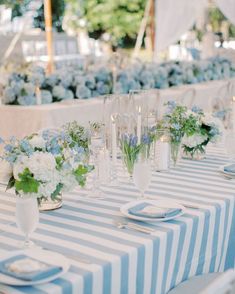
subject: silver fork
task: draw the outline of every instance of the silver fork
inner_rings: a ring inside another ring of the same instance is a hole
[[[155,230],[150,228],[146,228],[142,226],[129,222],[122,221],[118,220],[115,220],[114,223],[115,224],[117,228],[122,229],[126,229],[126,228],[140,232],[147,234],[151,234],[151,233],[155,232]]]

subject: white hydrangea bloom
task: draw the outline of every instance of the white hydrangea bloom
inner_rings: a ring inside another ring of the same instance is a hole
[[[199,134],[195,134],[191,136],[184,136],[183,139],[182,143],[188,147],[191,148],[195,147],[201,144],[205,141],[207,140],[207,136]]]
[[[46,146],[46,141],[43,139],[44,138],[38,135],[34,135],[36,136],[33,136],[33,138],[29,139],[29,143],[33,148],[37,148],[44,149]]]

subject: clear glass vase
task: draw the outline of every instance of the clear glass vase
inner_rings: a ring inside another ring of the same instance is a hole
[[[180,156],[181,144],[181,140],[176,140],[178,141],[172,141],[170,142],[171,156],[173,162],[174,168],[177,164]]]
[[[203,160],[205,157],[206,152],[204,151],[197,150],[193,152],[185,152],[185,150],[183,150],[182,153],[182,158],[186,159],[200,161],[198,160]]]
[[[42,197],[42,198],[38,200],[39,204],[39,211],[41,212],[45,211],[49,211],[58,209],[62,207],[62,195],[58,195],[55,199],[47,198]]]

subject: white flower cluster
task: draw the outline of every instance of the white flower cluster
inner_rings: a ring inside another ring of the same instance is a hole
[[[40,183],[36,197],[41,196],[50,197],[53,192],[55,191],[57,186],[60,182],[60,177],[58,172],[56,169],[56,162],[54,157],[52,154],[38,151],[34,153],[29,157],[27,156],[22,156],[13,166],[13,175],[16,180],[20,180],[20,174],[24,174],[23,173],[27,167],[33,175],[34,179]]]
[[[195,134],[191,136],[184,136],[182,142],[184,145],[190,148],[193,148],[199,145],[200,145],[207,140],[208,137],[205,135],[197,134]]]

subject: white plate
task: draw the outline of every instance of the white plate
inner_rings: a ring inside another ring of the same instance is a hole
[[[235,178],[235,173],[231,173],[231,172],[224,171],[224,167],[231,165],[229,164],[221,166],[220,165],[219,170],[220,172],[226,175],[228,175]]]
[[[70,265],[67,258],[62,255],[61,254],[50,251],[39,249],[29,249],[25,250],[22,250],[6,253],[5,254],[0,256],[0,261],[2,261],[20,254],[24,254],[28,256],[38,260],[54,266],[60,266],[62,269],[62,271],[56,274],[46,278],[36,281],[26,281],[6,275],[2,273],[0,273],[0,283],[1,283],[13,286],[29,286],[38,284],[47,283],[53,280],[58,278],[67,272],[70,266]]]
[[[128,218],[140,221],[149,222],[159,222],[168,221],[176,218],[180,216],[185,213],[185,208],[184,206],[177,203],[178,202],[163,200],[151,200],[148,199],[144,200],[138,200],[130,202],[124,205],[120,208],[121,213]],[[130,208],[136,205],[143,203],[143,202],[146,203],[152,204],[152,205],[161,207],[162,208],[177,208],[181,209],[181,212],[180,212],[176,215],[170,217],[158,218],[154,218],[142,217],[131,214],[128,211]]]

